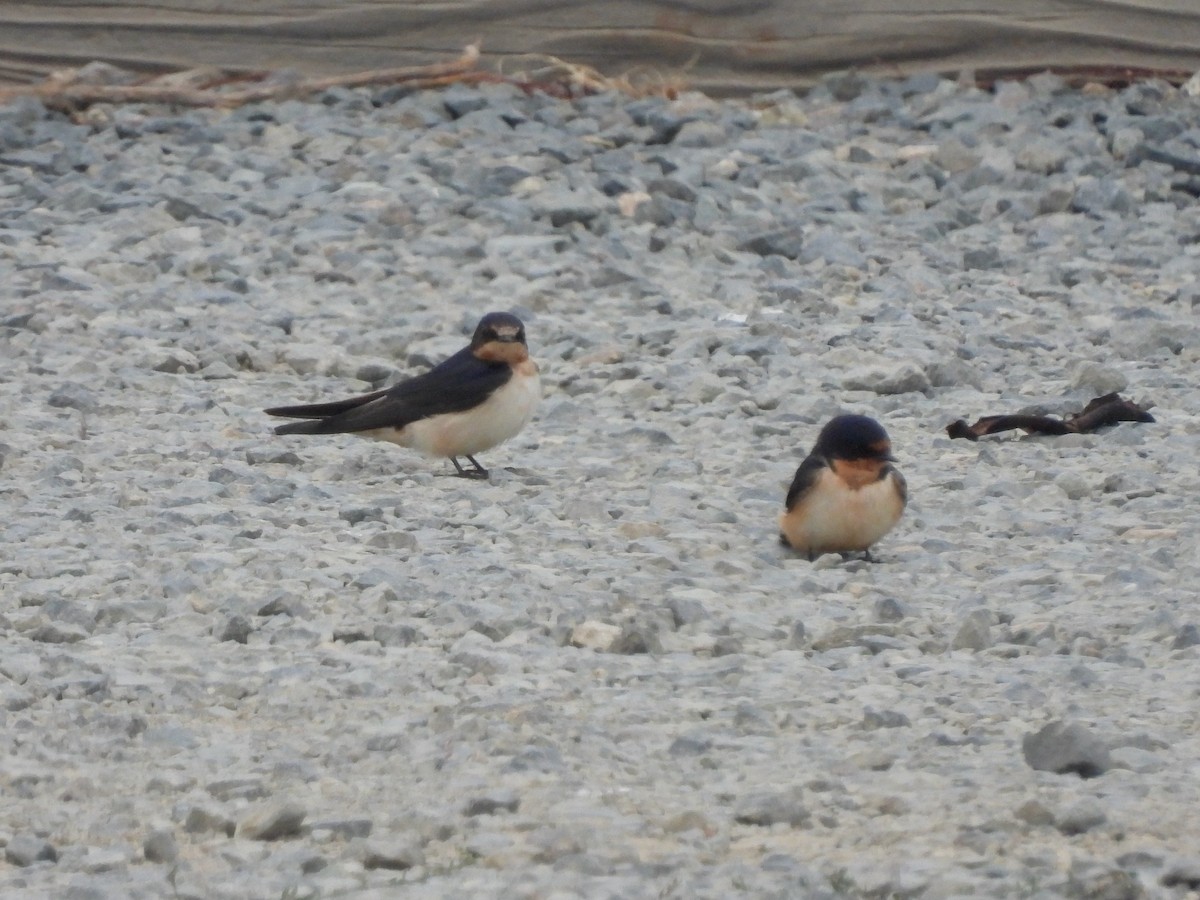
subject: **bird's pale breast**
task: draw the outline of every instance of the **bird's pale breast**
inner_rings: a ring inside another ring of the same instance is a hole
[[[434,416],[411,423],[391,436],[378,433],[371,435],[389,440],[432,457],[465,456],[483,452],[513,437],[522,430],[532,417],[541,396],[540,381],[536,364],[527,360],[514,367],[513,376],[479,405],[465,411]]]
[[[825,470],[817,482],[781,519],[780,526],[789,543],[800,551],[813,553],[859,551],[867,550],[894,526],[903,512],[904,502],[891,475],[856,488],[847,484],[830,470]]]

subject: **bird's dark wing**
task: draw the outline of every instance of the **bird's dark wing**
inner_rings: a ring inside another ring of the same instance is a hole
[[[266,410],[271,415],[293,416],[320,420],[279,426],[277,433],[326,434],[365,431],[381,428],[401,428],[412,422],[440,414],[461,412],[477,406],[512,377],[512,368],[506,364],[481,361],[465,348],[427,372],[382,391],[344,401],[310,406],[288,407]]]
[[[811,452],[803,461],[797,470],[786,497],[785,504],[786,510],[791,511],[804,494],[815,484],[824,469],[828,468],[828,462],[824,456]]]
[[[272,408],[263,411],[272,416],[311,419],[321,419],[334,416],[382,397],[388,391],[385,389],[368,394],[333,402]]]

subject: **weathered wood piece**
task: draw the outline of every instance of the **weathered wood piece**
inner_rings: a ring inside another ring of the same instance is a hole
[[[262,80],[249,86],[230,87],[230,79],[218,70],[205,69],[193,70],[152,80],[148,83],[93,83],[79,78],[81,70],[70,70],[38,84],[0,89],[0,104],[20,96],[36,96],[49,107],[71,111],[81,109],[95,103],[164,103],[183,106],[232,108],[248,103],[306,96],[335,87],[354,87],[370,85],[403,84],[416,88],[428,88],[468,78],[473,74],[485,77],[495,77],[474,70],[479,58],[478,45],[470,45],[454,60],[429,65],[376,70],[345,75],[287,80]]]
[[[1151,423],[1155,421],[1148,411],[1153,405],[1141,406],[1113,392],[1090,401],[1081,412],[1061,419],[1046,416],[1017,414],[986,416],[969,425],[963,418],[951,423],[946,429],[950,438],[961,438],[976,442],[981,437],[1010,430],[1022,429],[1030,433],[1057,435],[1092,432],[1104,427],[1122,422],[1136,422]]]
[[[690,87],[718,94],[810,85],[825,72],[854,67],[870,73],[896,75],[931,69],[952,73],[967,68],[984,75],[1045,70],[1091,72],[1100,77],[1120,77],[1123,70],[1170,71],[1182,76],[1200,68],[1200,4],[1191,0],[922,0],[910,6],[893,0],[619,0],[599,4],[554,0],[259,0],[241,5],[213,0],[148,0],[134,4],[99,0],[0,3],[0,82],[35,82],[57,69],[100,60],[148,74],[210,65],[237,72],[294,69],[309,76],[431,64],[454,55],[465,42],[481,40],[486,64],[507,73],[524,65],[523,54],[548,54],[594,67],[608,77],[646,66],[671,77],[683,74]]]

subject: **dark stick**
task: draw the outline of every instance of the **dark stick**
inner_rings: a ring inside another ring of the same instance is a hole
[[[950,438],[960,438],[975,441],[984,436],[1009,430],[1022,429],[1026,432],[1053,435],[1077,433],[1090,433],[1104,427],[1126,421],[1151,423],[1155,421],[1148,411],[1154,404],[1143,407],[1121,397],[1115,392],[1091,400],[1081,412],[1061,419],[1044,416],[1014,414],[986,416],[979,419],[971,425],[961,418],[947,426],[946,431]]]

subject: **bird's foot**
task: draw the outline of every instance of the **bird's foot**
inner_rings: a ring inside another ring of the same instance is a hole
[[[857,556],[857,551],[843,551],[839,554],[844,561],[851,561],[856,558],[860,559],[864,562],[874,564],[879,562],[880,560],[873,556],[869,549],[861,551],[862,556]]]
[[[470,455],[466,455],[466,459],[468,459],[474,468],[470,469],[465,469],[461,466],[456,457],[450,457],[451,461],[455,467],[457,476],[477,480],[486,480],[489,476],[488,470],[483,467]]]

